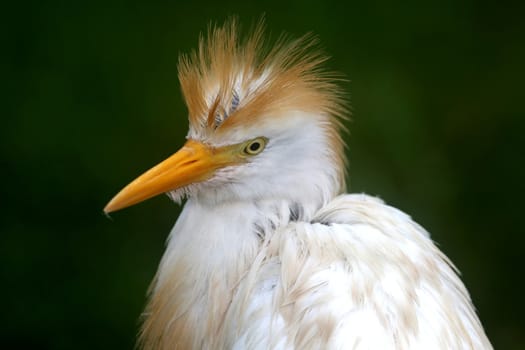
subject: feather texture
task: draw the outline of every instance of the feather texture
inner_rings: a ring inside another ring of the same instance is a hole
[[[402,212],[366,195],[344,195],[336,198],[318,211],[310,221],[289,221],[290,208],[284,201],[280,205],[259,203],[257,208],[267,211],[264,219],[248,206],[240,208],[236,205],[211,208],[189,201],[173,232],[153,289],[142,340],[145,348],[216,349],[491,349],[465,288],[448,260],[431,241],[427,232]],[[271,234],[261,240],[249,232],[252,220],[258,220],[258,226]],[[222,216],[229,215],[230,220],[225,221]]]
[[[179,77],[189,112],[190,129],[187,137],[212,148],[262,137],[268,140],[266,148],[248,161],[218,169],[210,179],[173,190],[170,196],[179,201],[186,195],[188,200],[169,237],[167,248],[151,287],[138,344],[146,349],[492,349],[475,312],[467,291],[449,260],[432,242],[427,232],[402,212],[366,195],[340,195],[344,188],[344,155],[340,121],[346,109],[334,76],[320,68],[326,57],[314,49],[316,41],[310,35],[294,41],[282,37],[271,49],[265,49],[262,23],[244,41],[238,37],[235,20],[209,30],[208,39],[201,39],[198,50],[180,59]]]
[[[318,47],[318,39],[310,33],[298,39],[291,39],[283,34],[274,45],[270,46],[265,42],[264,23],[260,22],[245,39],[240,38],[237,22],[233,18],[220,27],[210,27],[206,38],[201,37],[198,50],[181,56],[179,62],[179,78],[183,95],[189,112],[190,129],[188,137],[194,139],[231,140],[230,135],[269,119],[271,123],[279,123],[279,116],[287,116],[291,113],[304,112],[304,114],[326,119],[321,125],[329,136],[330,146],[336,156],[333,160],[340,171],[340,182],[344,182],[345,159],[344,154],[344,145],[339,133],[343,124],[339,121],[345,118],[348,112],[344,95],[336,81],[341,79],[339,74],[325,70],[322,65],[328,58]]]

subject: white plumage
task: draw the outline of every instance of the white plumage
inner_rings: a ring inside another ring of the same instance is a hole
[[[334,83],[334,76],[319,69],[324,57],[312,51],[313,39],[280,40],[273,49],[264,50],[261,25],[245,41],[238,39],[233,21],[223,27],[210,30],[208,41],[202,40],[198,52],[181,59],[179,75],[190,116],[189,140],[183,149],[127,186],[105,208],[106,212],[117,210],[163,192],[169,192],[173,200],[188,198],[173,230],[151,289],[139,342],[143,348],[154,349],[491,349],[465,288],[447,258],[433,244],[427,232],[402,212],[364,194],[340,195],[344,188],[343,144],[339,135],[339,117],[345,113],[340,91]]]

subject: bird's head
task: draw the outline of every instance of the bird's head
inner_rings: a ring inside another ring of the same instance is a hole
[[[283,37],[272,47],[268,47],[263,40],[263,25],[259,24],[246,39],[240,39],[235,21],[228,21],[224,26],[211,28],[206,39],[201,38],[198,50],[182,56],[179,61],[179,77],[183,94],[189,113],[189,130],[186,144],[177,152],[133,181],[115,196],[103,210],[107,213],[121,209],[165,192],[179,202],[185,195],[213,203],[236,200],[283,199],[298,203],[309,201],[319,206],[343,190],[345,174],[344,147],[340,134],[340,119],[345,113],[344,99],[335,81],[337,76],[320,68],[326,57],[315,49],[316,39],[309,35],[293,40]]]

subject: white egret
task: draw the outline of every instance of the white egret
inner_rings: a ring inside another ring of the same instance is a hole
[[[407,215],[375,198],[362,194],[343,194],[345,187],[344,145],[340,135],[340,126],[345,114],[345,106],[336,76],[322,69],[326,57],[315,50],[316,40],[310,36],[294,40],[283,38],[266,50],[261,24],[245,39],[240,38],[233,20],[223,26],[211,28],[207,38],[201,38],[198,50],[180,58],[179,78],[189,113],[189,130],[185,146],[169,158],[137,178],[113,198],[105,208],[107,214],[165,192],[176,202],[188,198],[169,238],[167,247],[151,287],[139,341],[141,348],[153,349],[491,349],[466,289],[449,260],[433,243],[427,232]]]

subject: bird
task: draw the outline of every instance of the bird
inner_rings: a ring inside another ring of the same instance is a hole
[[[198,48],[179,57],[178,73],[182,94],[188,110],[189,129],[184,146],[164,161],[142,174],[114,196],[104,209],[107,215],[163,193],[184,206],[167,240],[166,248],[150,287],[137,341],[138,347],[144,349],[492,349],[466,288],[452,262],[435,245],[428,232],[407,214],[385,203],[379,198],[362,193],[346,194],[345,123],[349,114],[348,100],[341,84],[342,76],[325,68],[328,57],[321,48],[317,35],[307,34],[297,38],[284,34],[270,43],[264,20],[258,21],[244,36],[238,19],[229,19],[220,24],[210,24],[206,33],[200,36]]]

